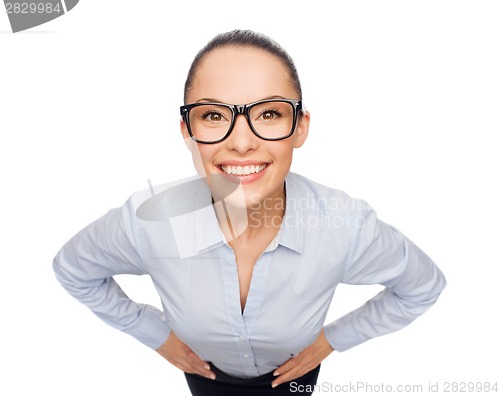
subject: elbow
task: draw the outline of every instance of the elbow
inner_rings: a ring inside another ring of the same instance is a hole
[[[436,303],[443,290],[445,289],[447,282],[443,273],[436,267],[436,273],[429,277],[428,281],[413,289],[410,295],[399,295],[395,293],[402,308],[416,318],[425,312]]]

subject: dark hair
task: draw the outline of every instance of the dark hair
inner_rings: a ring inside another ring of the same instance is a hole
[[[252,47],[264,50],[280,59],[289,72],[292,85],[299,95],[298,99],[302,99],[302,94],[301,85],[295,65],[292,59],[284,49],[276,42],[270,38],[260,33],[249,30],[241,30],[237,29],[229,32],[219,34],[206,44],[197,54],[190,67],[184,88],[184,102],[186,105],[186,100],[189,89],[192,87],[194,77],[201,62],[206,55],[217,48],[235,46],[245,46]]]

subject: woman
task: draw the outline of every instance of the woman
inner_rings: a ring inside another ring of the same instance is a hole
[[[304,143],[308,134],[310,115],[302,106],[300,82],[293,61],[280,46],[265,36],[249,31],[237,30],[217,36],[198,53],[189,71],[181,111],[181,130],[200,178],[176,183],[133,195],[122,208],[113,210],[81,231],[64,246],[54,260],[54,270],[58,279],[69,292],[109,324],[137,338],[184,372],[193,395],[287,395],[299,389],[312,389],[317,379],[321,362],[335,350],[344,351],[370,339],[402,328],[428,309],[437,299],[446,282],[442,273],[424,253],[396,229],[378,220],[374,211],[364,202],[290,172],[293,151]],[[385,289],[360,308],[325,326],[324,322],[333,293],[339,283],[384,285]],[[122,273],[150,275],[161,297],[163,312],[153,307],[134,303],[120,289],[112,277]]]

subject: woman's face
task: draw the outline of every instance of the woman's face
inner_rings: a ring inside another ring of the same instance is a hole
[[[307,137],[309,124],[309,114],[305,113],[298,120],[296,129],[293,135],[287,139],[276,141],[267,141],[260,138],[253,133],[244,116],[237,116],[233,130],[229,137],[220,143],[212,144],[197,143],[190,139],[186,124],[181,120],[181,131],[188,147],[192,153],[194,164],[199,175],[205,177],[215,197],[226,198],[227,192],[240,186],[246,202],[225,202],[239,206],[254,207],[269,199],[283,197],[284,180],[291,166],[293,150],[301,146]],[[187,103],[204,102],[217,102],[231,104],[245,104],[272,97],[278,97],[290,99],[299,99],[298,95],[291,83],[287,69],[277,57],[263,50],[251,47],[227,47],[217,49],[207,54],[200,64],[193,81],[192,88],[188,91]],[[249,166],[249,171],[264,168],[260,172],[247,175],[230,174],[233,168],[237,166]]]

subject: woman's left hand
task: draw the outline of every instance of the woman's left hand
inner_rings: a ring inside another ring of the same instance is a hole
[[[328,342],[324,334],[324,330],[322,330],[315,342],[304,349],[296,356],[290,359],[274,371],[274,375],[279,377],[271,383],[273,387],[300,377],[317,367],[328,355],[334,351]]]

